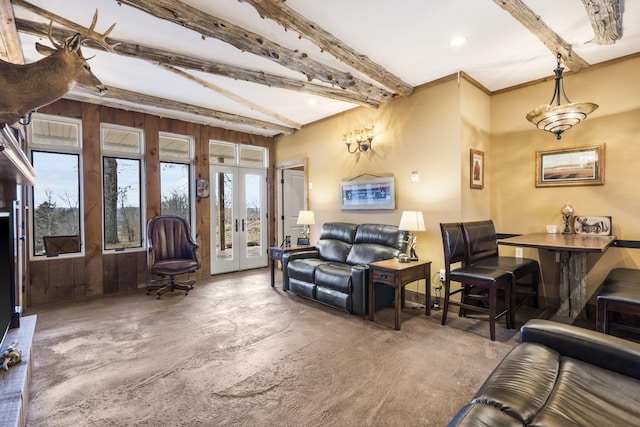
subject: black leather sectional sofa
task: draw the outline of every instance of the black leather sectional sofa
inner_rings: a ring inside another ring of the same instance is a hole
[[[288,253],[283,256],[283,289],[348,312],[363,315],[368,315],[368,291],[369,263],[392,258],[406,251],[408,232],[398,230],[397,226],[377,224],[356,224],[340,222],[332,222],[323,224],[319,239],[314,249],[307,251]],[[376,310],[393,302],[394,290],[387,285],[375,284]]]
[[[640,344],[579,327],[536,319],[528,321],[521,329],[521,342],[503,360],[484,383],[469,404],[465,405],[448,425],[452,427],[474,426],[640,426]],[[470,353],[469,364],[474,362]]]

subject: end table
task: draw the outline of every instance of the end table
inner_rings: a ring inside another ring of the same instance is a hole
[[[382,283],[391,286],[395,289],[395,296],[394,300],[395,312],[395,329],[400,331],[400,316],[401,310],[405,305],[405,286],[410,283],[422,279],[426,279],[425,304],[425,315],[430,316],[431,312],[430,305],[430,280],[431,261],[414,261],[403,263],[394,258],[369,264],[369,281],[368,285],[369,289],[369,319],[373,322],[375,311],[375,288],[374,283]]]

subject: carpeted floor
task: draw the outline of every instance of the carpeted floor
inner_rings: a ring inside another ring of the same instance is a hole
[[[374,322],[321,305],[282,291],[280,282],[270,288],[268,269],[218,276],[196,285],[187,297],[181,291],[168,294],[158,301],[143,290],[28,310],[26,314],[38,314],[33,350],[35,359],[27,421],[29,426],[390,426],[443,426],[465,404],[504,355],[517,343],[517,330],[505,330],[503,322],[499,322],[496,342],[490,341],[487,320],[464,319],[452,314],[446,327],[440,325],[440,311],[427,318],[417,307],[404,310],[400,332],[393,329],[393,308],[380,310]]]

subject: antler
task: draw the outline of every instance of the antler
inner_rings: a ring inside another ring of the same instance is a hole
[[[51,42],[55,48],[59,50],[62,49],[62,46],[54,40],[52,34],[52,30],[53,20],[51,20],[49,25],[48,32],[48,37]]]
[[[106,41],[107,36],[111,33],[116,24],[112,24],[107,31],[103,34],[94,31],[97,21],[98,17],[98,9],[96,9],[92,21],[91,25],[87,31],[81,34],[81,43],[84,43],[84,41],[92,41],[98,44],[110,52],[115,53],[113,48],[120,44],[119,42],[111,45]]]

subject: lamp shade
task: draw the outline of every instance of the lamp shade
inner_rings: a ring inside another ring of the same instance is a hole
[[[423,213],[420,211],[403,211],[402,214],[399,226],[397,227],[401,230],[412,231],[424,231],[426,230],[423,217]]]
[[[315,224],[315,219],[313,211],[307,210],[300,210],[299,213],[297,221],[298,226],[299,225],[310,225]]]

